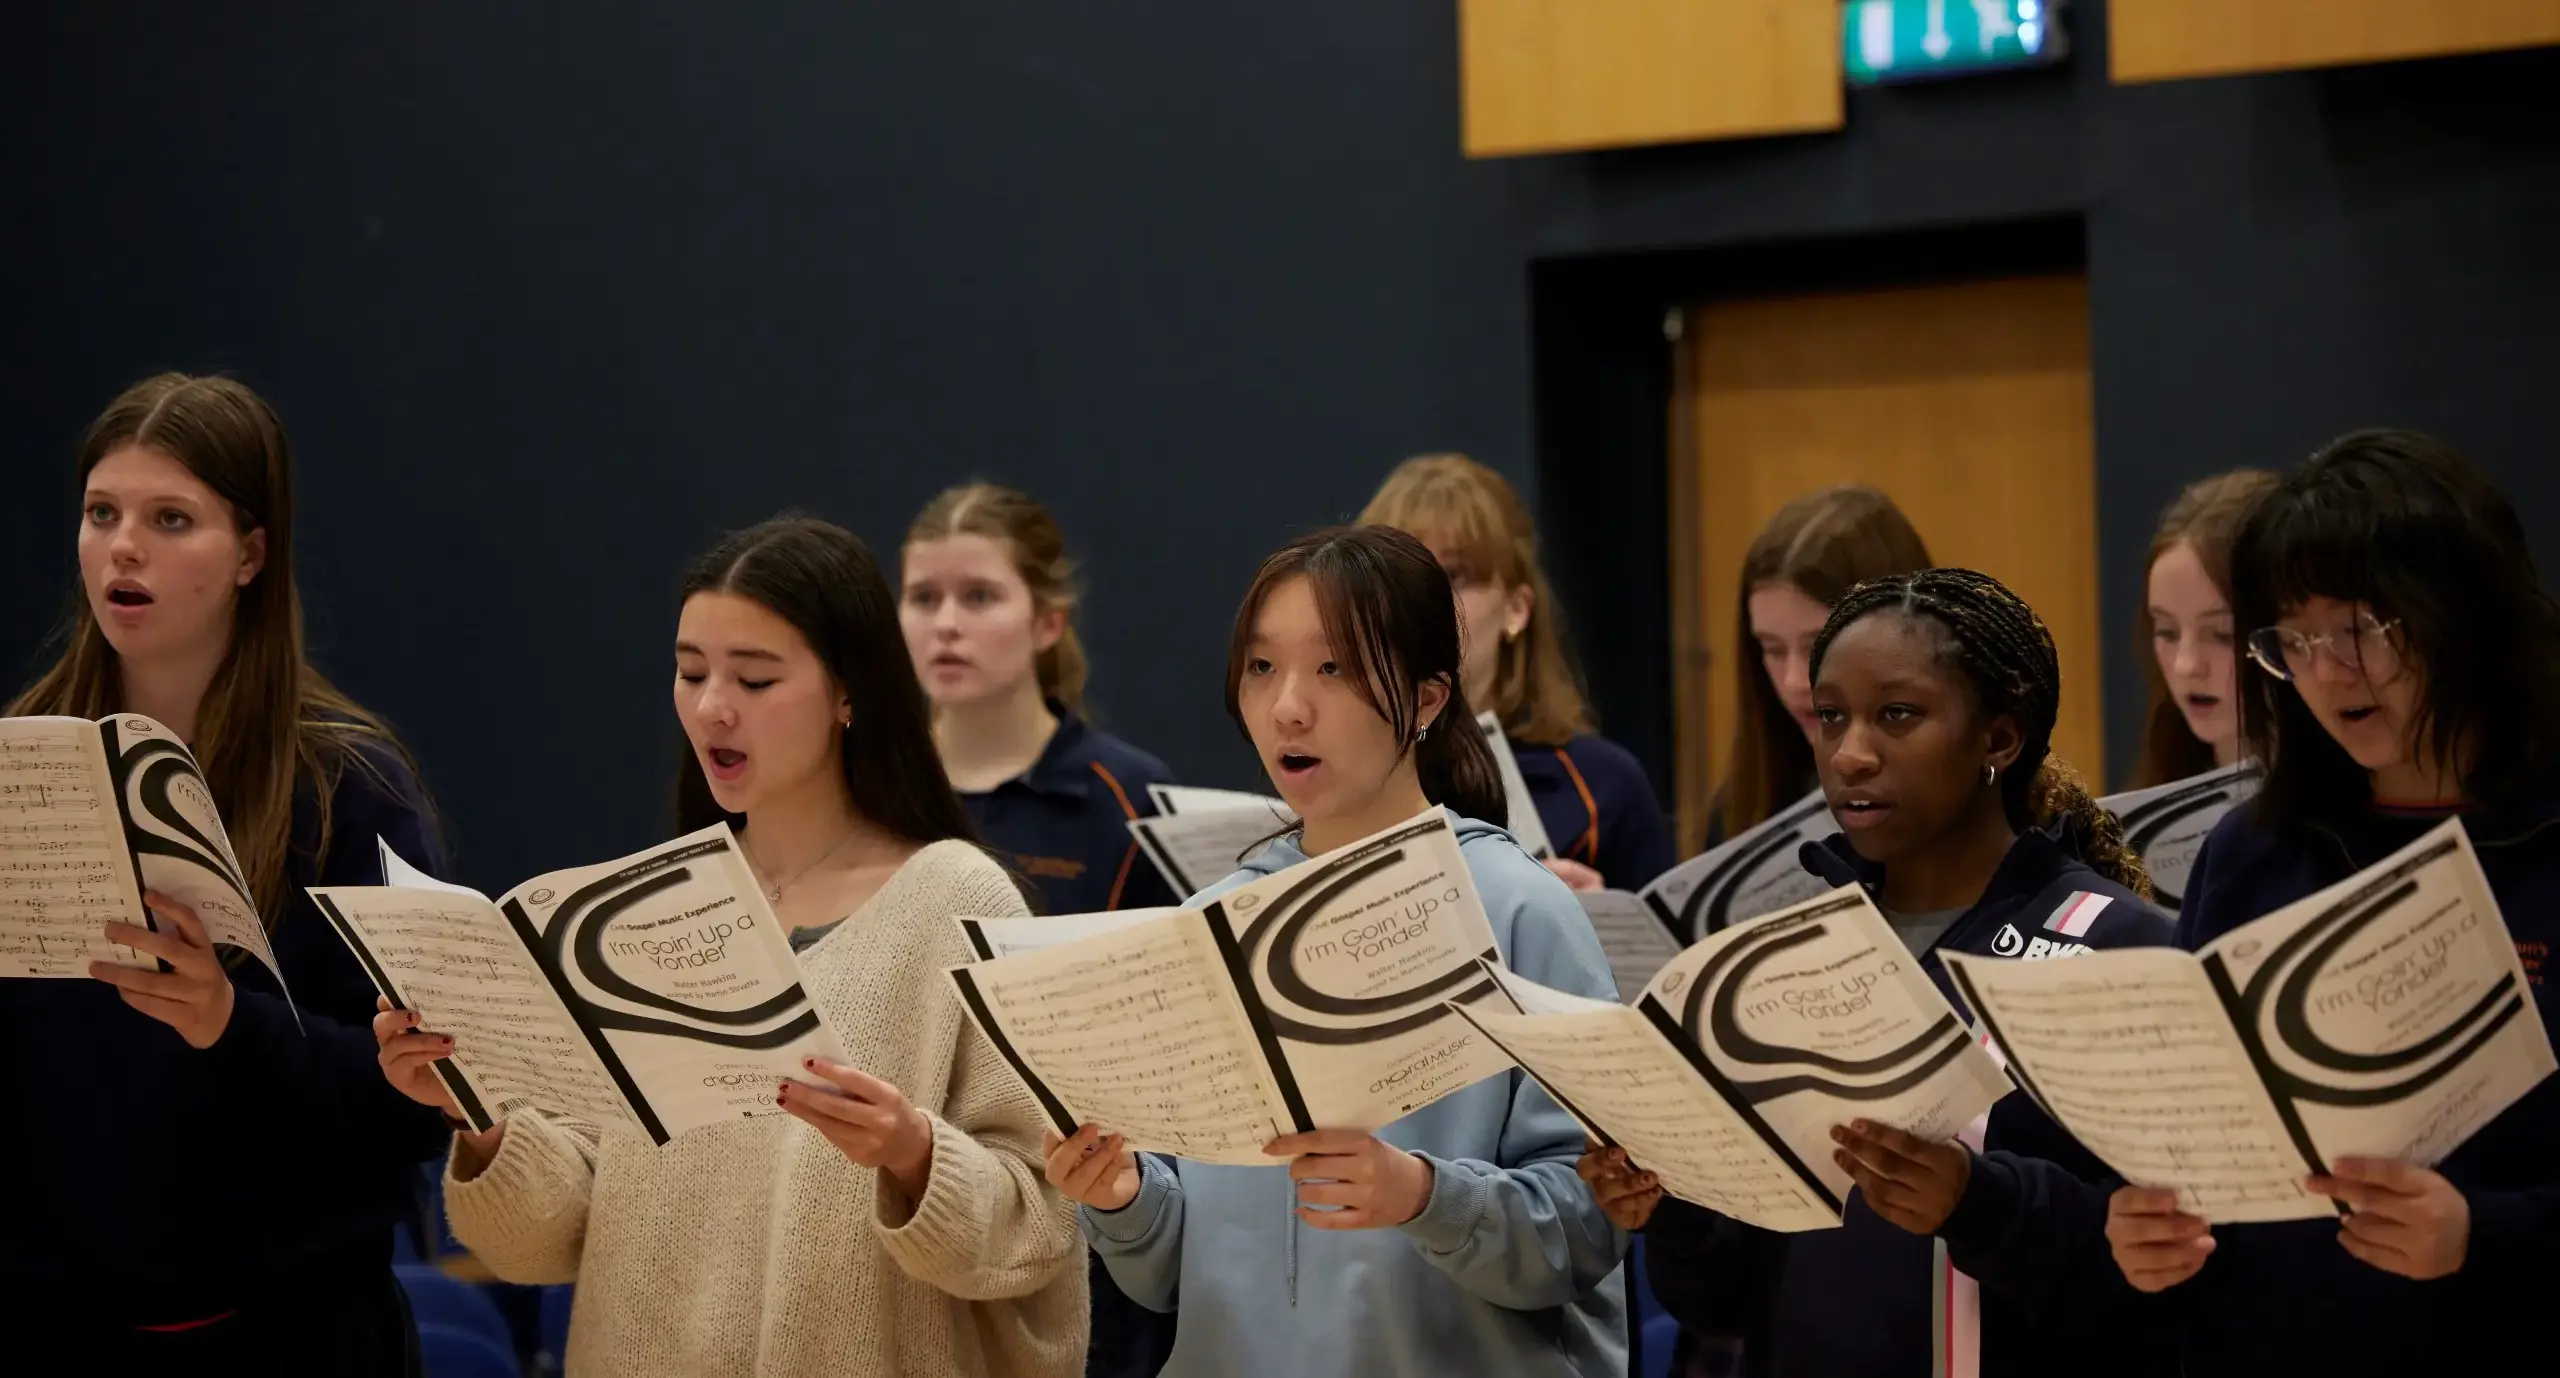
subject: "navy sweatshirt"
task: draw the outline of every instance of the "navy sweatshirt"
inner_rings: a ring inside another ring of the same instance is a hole
[[[2419,1283],[2368,1267],[2341,1248],[2334,1220],[2228,1225],[2215,1228],[2216,1250],[2195,1278],[2155,1296],[2136,1296],[2118,1311],[2117,1326],[2148,1331],[2174,1327],[2187,1378],[2221,1378],[2297,1372],[2344,1378],[2511,1370],[2518,1355],[2542,1351],[2520,1326],[2560,1293],[2560,1084],[2551,1077],[2485,1127],[2437,1167],[2467,1197],[2473,1226],[2464,1268],[2450,1277]],[[2176,937],[2190,951],[2242,924],[2346,878],[2408,844],[2442,820],[2372,811],[2274,832],[2244,808],[2223,819],[2200,852]],[[2551,980],[2554,946],[2560,944],[2560,780],[2516,806],[2466,812],[2462,818],[2520,955],[2546,1029],[2560,1016],[2560,997]],[[2069,1236],[2103,1228],[2109,1183],[2045,1181],[2023,1183],[2025,1210],[2003,1209],[2015,1221],[2007,1257],[1985,1259],[1985,1267],[2032,1267],[2038,1258],[2086,1259],[2088,1249]]]
[[[1559,748],[1510,739],[1511,747],[1556,855],[1593,867],[1610,887],[1636,892],[1675,864],[1670,825],[1643,767],[1626,749],[1604,738],[1583,732]]]
[[[1935,1242],[1885,1222],[1853,1191],[1841,1229],[1781,1234],[1743,1225],[1682,1200],[1665,1198],[1644,1232],[1650,1282],[1666,1310],[1698,1334],[1741,1337],[1745,1378],[1929,1378],[1937,1370],[1933,1323],[1940,1282]],[[2027,960],[2066,958],[2080,949],[2164,945],[2171,935],[2168,918],[2083,863],[2069,827],[2022,832],[1980,899],[1921,956],[1923,967],[1961,1010],[1938,955],[1942,951]],[[1986,1282],[1980,1292],[1982,1373],[1988,1378],[2109,1378],[2166,1373],[2166,1347],[2141,1336],[2090,1329],[2115,1318],[2122,1307],[2059,1305],[2038,1290],[2002,1291]],[[2020,1093],[1995,1104],[1977,1164],[2026,1156],[2095,1178],[2105,1169]],[[1882,871],[1861,861],[1838,836],[1801,848],[1806,868],[1836,883],[1881,884]],[[2047,927],[2091,894],[2109,901],[2081,936],[2071,939]]]
[[[389,1267],[391,1225],[415,1214],[415,1164],[443,1153],[448,1134],[439,1112],[399,1095],[380,1073],[370,1027],[377,991],[305,893],[304,886],[380,884],[377,833],[415,863],[440,872],[443,857],[417,780],[393,752],[369,743],[358,747],[371,771],[349,762],[333,794],[330,847],[319,857],[317,801],[307,780],[295,798],[288,894],[271,942],[302,1018],[299,1029],[269,972],[253,959],[229,966],[236,1007],[221,1039],[207,1050],[191,1049],[173,1029],[124,1005],[114,988],[90,979],[0,981],[0,1098],[11,1118],[0,1138],[0,1308],[61,1325],[137,1326],[181,1323],[244,1308],[295,1306],[296,1279]]]

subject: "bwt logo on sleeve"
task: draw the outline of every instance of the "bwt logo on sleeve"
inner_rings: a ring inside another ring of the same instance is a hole
[[[2038,937],[2030,939],[2024,937],[2014,925],[2004,923],[1993,940],[1992,950],[1995,955],[2029,961],[2065,958],[2091,951],[2087,944]]]

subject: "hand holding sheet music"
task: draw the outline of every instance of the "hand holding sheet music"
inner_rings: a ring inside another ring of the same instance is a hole
[[[1750,1224],[1783,1232],[1835,1227],[1841,1220],[1850,1178],[1833,1160],[1830,1129],[1857,1118],[1888,1124],[1933,1142],[1950,1139],[2008,1090],[2007,1081],[1861,890],[1845,886],[1713,937],[1685,951],[1654,978],[1630,1008],[1547,991],[1507,972],[1497,975],[1515,1010],[1480,1005],[1461,1012],[1530,1072],[1606,1146],[1621,1148],[1673,1194]]]
[[[2512,941],[2459,821],[2450,821],[2366,871],[2225,934],[2193,955],[2153,948],[2096,952],[2058,963],[2002,962],[1948,953],[1948,967],[2030,1095],[2133,1185],[2176,1188],[2183,1211],[2217,1222],[2320,1218],[2337,1208],[2301,1185],[2335,1158],[2360,1155],[2434,1165],[2555,1069],[2554,1056]]]
[[[184,744],[167,727],[139,714],[116,714],[95,722],[67,717],[0,718],[0,976],[86,978],[91,961],[149,969],[156,959],[106,940],[102,930],[109,921],[158,928],[140,899],[147,889],[192,908],[213,942],[245,950],[283,981],[261,917],[202,773]]]
[[[388,1001],[420,1014],[422,1029],[453,1037],[456,1051],[438,1070],[466,1120],[484,1132],[509,1112],[530,1106],[600,1125],[626,1125],[661,1143],[689,1128],[780,1111],[774,1093],[806,1057],[844,1062],[843,1048],[804,988],[788,943],[724,824],[619,860],[536,877],[495,900],[424,876],[383,847],[386,886],[316,888],[311,894]]]
[[[1402,825],[1230,891],[1207,904],[1129,923],[1073,921],[1102,930],[1068,942],[997,950],[1005,932],[989,923],[972,939],[990,959],[951,972],[964,1004],[1034,1091],[1063,1135],[1089,1123],[1125,1136],[1129,1146],[1215,1163],[1266,1165],[1261,1146],[1284,1134],[1327,1128],[1374,1129],[1511,1065],[1443,1003],[1486,998],[1494,989],[1477,960],[1495,954],[1491,933],[1446,814],[1437,808]]]

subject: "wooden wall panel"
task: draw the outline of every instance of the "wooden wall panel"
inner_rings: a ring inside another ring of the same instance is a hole
[[[2560,0],[2110,0],[2109,47],[2112,80],[2126,83],[2386,61],[2560,43]]]
[[[1883,489],[1909,516],[1939,563],[1982,569],[2007,583],[2036,609],[2056,639],[2065,684],[2054,748],[2096,787],[2104,770],[2093,436],[2086,281],[2076,275],[1711,304],[1686,313],[1683,384],[1674,411],[1675,492],[1683,503],[1681,540],[1693,548],[1682,568],[1695,587],[1674,591],[1682,669],[1678,759],[1682,838],[1693,850],[1703,833],[1703,804],[1722,775],[1738,704],[1735,665],[1741,556],[1761,526],[1787,501],[1821,486],[1859,482]]]
[[[1459,0],[1465,152],[1480,157],[1837,129],[1843,122],[1840,8],[1836,0]]]

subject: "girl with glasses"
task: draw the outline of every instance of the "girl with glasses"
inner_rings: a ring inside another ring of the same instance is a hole
[[[2262,793],[2216,828],[2201,854],[2176,936],[2189,949],[2369,866],[2448,816],[2461,816],[2520,951],[2539,1017],[2550,1026],[2560,1006],[2548,978],[2560,911],[2560,608],[2542,586],[2515,510],[2477,467],[2431,437],[2405,431],[2363,431],[2338,438],[2280,483],[2244,523],[2232,552],[2233,602],[2253,667],[2240,676],[2242,723],[2251,754],[2268,765]],[[2545,1306],[2560,1268],[2560,1080],[2547,1080],[2436,1166],[2340,1158],[2306,1185],[2349,1208],[2339,1220],[2216,1226],[2177,1213],[2171,1193],[2125,1187],[2112,1192],[2106,1236],[2121,1276],[2175,1319],[2185,1372],[2195,1378],[2274,1372],[2374,1375],[2462,1371],[2511,1346],[2512,1326]]]

